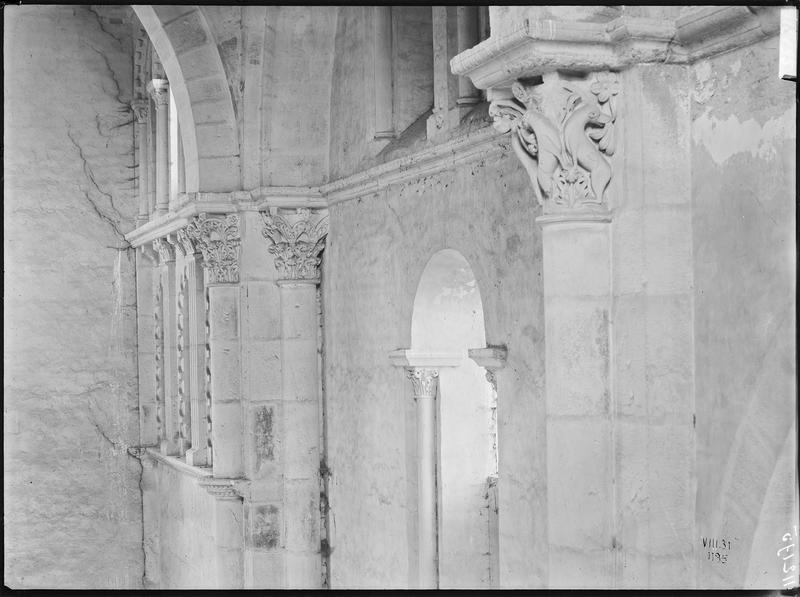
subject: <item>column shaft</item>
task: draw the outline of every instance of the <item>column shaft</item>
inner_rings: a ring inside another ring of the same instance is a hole
[[[169,113],[169,86],[167,81],[163,79],[154,79],[148,85],[148,90],[153,98],[156,110],[155,168],[156,172],[155,209],[157,215],[165,215],[169,208],[170,182]]]
[[[139,106],[139,111],[136,119],[135,132],[138,142],[138,152],[137,156],[138,168],[137,176],[138,194],[138,203],[139,207],[137,221],[137,225],[141,226],[149,220],[150,214],[148,200],[148,187],[149,183],[148,164],[148,135],[149,121],[145,116],[141,116],[142,111],[148,109],[143,106]]]
[[[243,437],[241,397],[241,367],[239,319],[239,286],[230,284],[209,285],[209,331],[211,398],[213,465],[214,476],[235,478],[243,475]]]
[[[155,350],[153,311],[155,307],[154,294],[154,273],[153,260],[158,258],[151,253],[149,257],[144,254],[145,248],[136,251],[137,301],[137,338],[139,387],[139,406],[140,446],[154,446],[158,444],[156,414],[157,416],[156,377],[154,356]]]
[[[319,444],[319,381],[317,343],[317,327],[316,280],[284,280],[279,282],[281,298],[282,393],[284,404],[285,456],[284,473],[284,516],[291,521],[285,538],[286,560],[285,588],[318,588],[321,583],[320,530],[319,500],[320,494],[319,467],[320,463]]]
[[[168,455],[180,455],[180,428],[178,383],[177,316],[176,270],[174,259],[160,265],[160,271],[162,290],[163,336],[164,410],[163,429],[164,433],[161,443],[161,452]]]
[[[549,569],[550,586],[554,588],[590,587],[611,588],[614,584],[614,467],[612,410],[610,406],[609,359],[610,263],[610,224],[602,221],[578,221],[572,220],[543,223],[543,271],[545,306],[547,449],[548,538],[550,547]]]
[[[188,465],[202,466],[207,464],[207,414],[205,394],[205,303],[202,265],[199,258],[193,256],[187,265],[188,291],[187,301],[189,342],[188,347],[188,369],[187,373],[190,404],[191,426],[191,446],[186,455]]]
[[[438,495],[436,477],[437,468],[436,429],[436,404],[434,396],[422,396],[417,398],[417,432],[419,467],[418,472],[419,516],[419,556],[420,588],[438,588],[438,520],[437,509]]]

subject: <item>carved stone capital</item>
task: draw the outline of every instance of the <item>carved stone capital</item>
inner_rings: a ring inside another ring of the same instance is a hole
[[[148,82],[146,88],[154,102],[157,110],[160,110],[167,106],[169,101],[169,82],[165,79],[153,79]]]
[[[193,241],[195,246],[200,249],[203,257],[203,265],[208,277],[208,283],[227,283],[234,284],[239,282],[239,260],[241,241],[238,215],[232,214],[222,217],[210,217],[204,213],[200,213],[184,229],[187,237]]]
[[[176,234],[176,238],[175,247],[181,252],[183,256],[192,257],[196,252],[195,244],[189,236],[186,229],[179,229]]]
[[[415,400],[424,399],[435,399],[437,394],[439,373],[437,369],[421,368],[409,368],[407,371],[407,376],[412,382]]]
[[[146,100],[136,100],[131,103],[131,108],[135,118],[135,122],[138,124],[146,124],[149,120],[149,102]]]
[[[152,240],[153,248],[159,255],[160,264],[162,265],[175,260],[175,253],[173,245],[166,238],[160,238]]]
[[[615,125],[617,118],[616,96],[621,92],[617,76],[614,72],[598,72],[582,81],[558,81],[558,85],[539,84],[530,87],[517,80],[512,87],[513,98],[494,99],[489,109],[496,130],[509,134],[513,151],[526,170],[532,183],[536,200],[542,206],[545,214],[556,214],[580,212],[606,212],[608,208],[606,191],[613,174],[609,158],[615,151]],[[552,108],[560,104],[560,111]]]
[[[276,269],[280,270],[288,280],[318,280],[319,274],[320,253],[324,247],[324,243],[328,230],[328,216],[306,208],[299,208],[293,213],[279,215],[276,208],[269,213],[261,213],[264,226],[262,234],[271,244],[268,251],[274,256]]]

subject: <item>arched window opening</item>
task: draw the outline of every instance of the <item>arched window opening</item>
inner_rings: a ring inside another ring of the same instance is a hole
[[[444,356],[453,364],[439,368],[436,424],[438,454],[436,475],[438,554],[438,587],[443,588],[476,588],[492,586],[492,532],[490,528],[487,485],[497,476],[496,427],[493,423],[494,392],[485,375],[486,371],[469,358],[468,350],[486,345],[482,300],[475,276],[469,264],[459,252],[447,248],[435,254],[425,268],[415,297],[412,321],[412,353]]]

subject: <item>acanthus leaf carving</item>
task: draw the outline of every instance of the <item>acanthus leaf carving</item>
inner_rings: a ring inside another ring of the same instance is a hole
[[[235,214],[230,214],[224,217],[209,217],[206,213],[201,213],[191,220],[185,229],[186,236],[193,241],[195,246],[199,248],[203,257],[203,265],[207,275],[209,283],[239,283],[239,258],[241,242],[239,223],[239,216]]]
[[[158,253],[161,265],[175,260],[175,253],[173,244],[168,241],[167,238],[159,238],[152,241],[154,250]]]
[[[435,399],[437,393],[439,372],[435,369],[423,368],[416,367],[407,369],[407,377],[411,380],[413,387],[413,391],[415,400],[424,398]]]
[[[538,89],[530,89],[517,80],[512,87],[513,98],[494,100],[489,109],[496,130],[511,134],[511,148],[526,170],[532,183],[537,202],[543,206],[545,213],[555,213],[589,209],[603,209],[607,206],[606,191],[612,176],[611,164],[607,158],[615,152],[616,97],[620,90],[617,74],[610,72],[596,73],[588,89],[578,90],[564,86],[567,93],[560,119],[553,118],[543,113],[542,102]]]
[[[286,278],[293,280],[318,280],[319,274],[320,254],[323,248],[328,231],[328,216],[319,217],[318,213],[306,208],[300,208],[292,215],[279,215],[275,209],[272,213],[261,213],[264,226],[262,234],[271,244],[268,250],[274,257],[276,269],[282,270]]]

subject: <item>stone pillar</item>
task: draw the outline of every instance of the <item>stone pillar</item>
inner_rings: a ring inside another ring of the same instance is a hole
[[[148,139],[149,117],[149,100],[138,100],[132,104],[132,108],[135,120],[135,134],[138,141],[138,153],[137,157],[138,167],[138,174],[137,178],[138,186],[138,203],[139,207],[137,219],[137,226],[140,226],[149,221],[150,213],[148,202],[148,195],[149,191],[148,186],[149,181],[148,170]]]
[[[614,535],[614,443],[609,370],[609,319],[611,304],[610,261],[610,216],[576,213],[566,216],[544,216],[537,219],[543,230],[543,265],[545,318],[545,344],[549,528],[548,533],[550,547],[549,570],[550,586],[556,588],[589,587],[610,588],[614,586],[614,561],[616,545]]]
[[[205,361],[206,319],[204,278],[201,253],[196,252],[195,244],[184,229],[177,232],[177,238],[184,251],[186,288],[186,345],[184,357],[186,368],[184,375],[186,387],[186,395],[189,401],[189,431],[190,445],[186,451],[186,463],[195,466],[204,466],[209,463],[208,454],[207,414],[205,390]]]
[[[224,217],[209,217],[205,214],[199,214],[186,226],[186,233],[201,249],[208,293],[207,390],[211,396],[210,415],[211,453],[209,457],[215,477],[239,478],[243,473],[243,435],[241,393],[241,361],[239,295],[239,259],[240,247],[239,216],[234,214]]]
[[[158,408],[156,362],[156,343],[154,313],[156,305],[154,283],[154,278],[157,274],[155,267],[158,261],[158,256],[149,245],[142,245],[136,253],[137,329],[138,370],[139,382],[139,420],[140,446],[159,446],[157,414]]]
[[[534,195],[545,213],[536,220],[542,228],[546,366],[548,539],[550,588],[614,587],[616,580],[614,413],[610,380],[611,246],[611,219],[606,194],[613,171],[608,156],[614,154],[615,96],[619,92],[615,74],[601,72],[582,82],[564,81],[555,73],[548,73],[540,84],[530,88],[518,82],[511,87],[513,98],[495,97],[490,109],[497,129],[510,132],[512,148],[531,178]]]
[[[199,485],[205,489],[214,499],[214,517],[212,530],[215,541],[215,560],[217,588],[222,589],[243,589],[243,531],[244,512],[242,498],[233,480],[211,477],[200,480]]]
[[[153,246],[160,256],[159,270],[160,300],[162,319],[161,325],[162,361],[162,379],[163,397],[160,403],[162,407],[160,450],[164,455],[180,455],[180,436],[178,411],[179,407],[178,403],[177,338],[177,305],[175,251],[171,242],[166,238],[153,240]]]
[[[156,110],[156,136],[155,167],[156,171],[155,206],[155,215],[163,215],[167,213],[169,208],[169,157],[169,85],[166,79],[153,79],[147,85],[147,89],[153,100]]]
[[[283,488],[283,517],[287,522],[284,544],[286,562],[283,588],[319,588],[321,584],[320,525],[319,505],[320,493],[320,407],[317,338],[319,325],[316,290],[319,280],[319,255],[324,246],[328,223],[327,216],[307,209],[299,209],[294,213],[278,214],[277,209],[263,216],[263,235],[271,243],[268,251],[275,256],[275,266],[284,277],[276,281],[280,289],[281,343],[281,373],[284,437]]]
[[[393,120],[393,75],[392,52],[392,6],[375,6],[371,8],[373,15],[374,78],[375,100],[375,120],[374,139],[393,138],[395,134]]]

